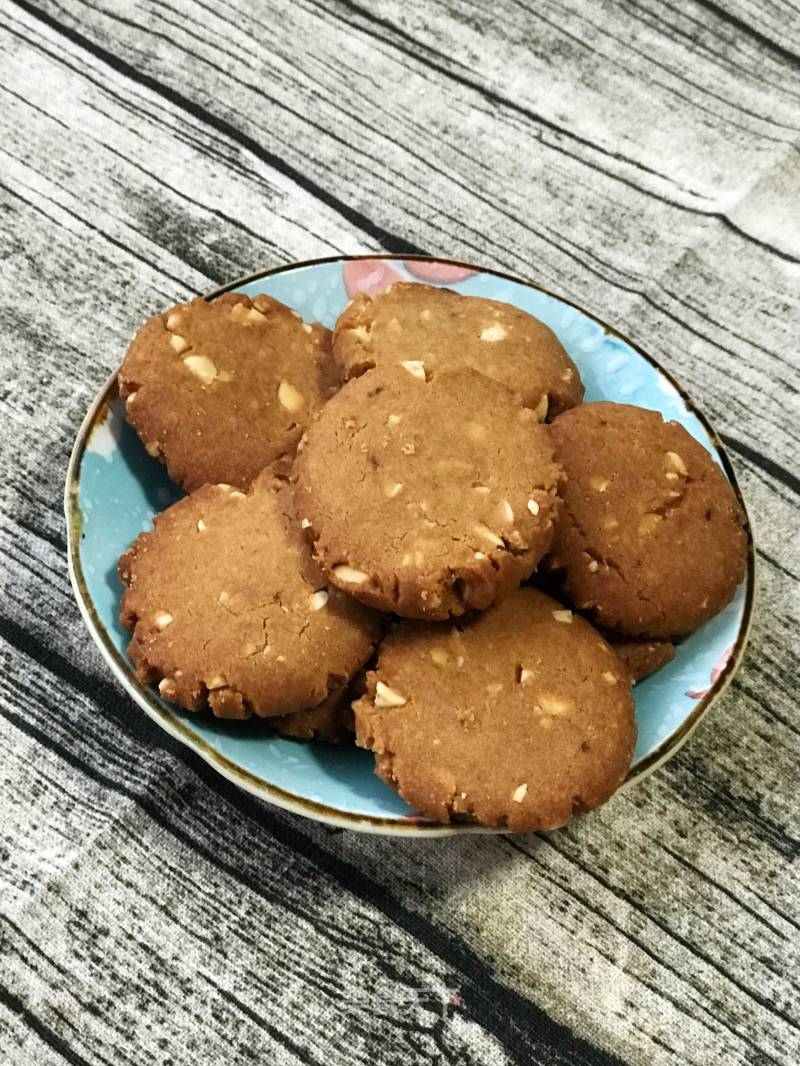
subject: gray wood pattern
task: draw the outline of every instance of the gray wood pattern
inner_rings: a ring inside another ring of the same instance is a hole
[[[785,0],[680,3],[497,0],[308,0],[215,4],[202,0],[0,0],[0,722],[0,1061],[40,1066],[208,1062],[342,1063],[793,1064],[800,1060],[797,772],[800,744],[797,710],[800,231],[800,15]],[[247,798],[158,731],[114,686],[83,630],[67,581],[60,491],[70,446],[85,409],[141,319],[164,305],[266,265],[330,253],[385,249],[471,257],[530,277],[587,307],[656,353],[701,402],[730,446],[758,534],[759,599],[749,656],[732,687],[686,748],[668,766],[594,816],[549,837],[459,839],[422,843],[367,838],[291,818]]]

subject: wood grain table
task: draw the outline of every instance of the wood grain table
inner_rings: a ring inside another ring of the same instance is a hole
[[[15,1066],[268,1063],[325,1066],[385,1063],[797,1064],[800,966],[798,868],[798,591],[800,235],[800,12],[784,0],[604,3],[575,0],[306,0],[228,3],[205,0],[0,0],[0,983],[0,1062]],[[83,628],[67,582],[61,496],[67,456],[83,414],[140,320],[169,304],[261,267],[328,254],[378,250],[433,253],[481,262],[530,278],[591,310],[657,355],[706,409],[729,448],[750,507],[758,544],[758,608],[745,668],[685,749],[661,771],[596,814],[550,836],[463,838],[424,842],[363,837],[290,817],[246,797],[157,730],[114,684]]]

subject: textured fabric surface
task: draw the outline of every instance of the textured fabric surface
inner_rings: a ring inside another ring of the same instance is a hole
[[[35,1066],[259,1062],[355,1066],[360,1063],[789,1064],[799,1062],[797,824],[798,425],[798,329],[800,297],[800,14],[783,1],[612,4],[580,0],[340,0],[211,4],[203,0],[0,0],[0,790],[0,1062]],[[548,837],[475,837],[417,843],[353,835],[287,816],[248,798],[163,734],[116,687],[85,633],[67,582],[61,491],[70,445],[91,399],[145,316],[245,273],[298,258],[383,249],[469,258],[528,277],[586,307],[656,354],[702,404],[727,442],[750,507],[758,542],[758,605],[744,669],[683,751],[664,768],[596,814]]]

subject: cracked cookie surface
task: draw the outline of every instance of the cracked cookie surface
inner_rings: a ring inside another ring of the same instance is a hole
[[[393,365],[403,361],[419,361],[432,373],[459,367],[470,367],[502,383],[520,396],[525,405],[538,410],[542,420],[582,402],[583,388],[578,371],[552,330],[539,320],[512,305],[498,301],[463,295],[448,289],[414,283],[398,283],[376,296],[361,294],[354,298],[339,318],[333,335],[333,352],[342,380],[348,380],[372,368]]]
[[[297,443],[310,419],[335,390],[335,376],[330,349],[330,332],[319,324],[307,325],[294,311],[263,294],[252,299],[233,292],[210,302],[199,298],[174,307],[147,322],[132,341],[119,372],[120,395],[126,400],[126,415],[152,456],[162,458],[171,477],[189,491],[207,483],[228,483],[244,488],[270,463],[291,463]]]
[[[367,693],[353,704],[358,744],[376,753],[376,772],[420,813],[440,823],[460,817],[517,831],[550,830],[566,823],[574,813],[599,807],[622,782],[629,767],[636,736],[630,679],[619,658],[588,622],[534,588],[520,588],[481,615],[448,625],[404,621],[382,642],[375,669],[367,674]]]
[[[504,386],[468,368],[434,374],[430,380],[414,365],[376,369],[346,384],[311,425],[293,468],[296,513],[314,548],[314,555],[333,583],[369,604],[407,617],[446,618],[473,608],[483,609],[528,577],[550,545],[560,502],[556,493],[562,471],[555,457],[549,429]]]
[[[596,623],[633,636],[672,637],[688,634],[717,614],[732,598],[744,573],[747,545],[743,514],[730,484],[706,450],[678,422],[664,422],[656,411],[605,402],[585,405],[562,414],[550,427],[568,479],[563,491],[564,507],[547,565],[562,572],[564,593],[578,609],[590,611]]]
[[[279,731],[321,732],[332,726],[335,698],[369,656],[379,634],[376,614],[329,585],[314,563],[292,515],[289,486],[266,471],[257,478],[248,494],[224,485],[204,486],[155,517],[153,532],[141,534],[119,561],[119,575],[125,587],[121,607],[120,622],[134,633],[127,649],[142,683],[157,684],[160,695],[192,711],[209,706],[216,716],[234,718],[285,716],[315,708],[318,712],[275,723]]]

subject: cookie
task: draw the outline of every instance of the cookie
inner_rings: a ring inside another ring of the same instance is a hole
[[[320,705],[299,710],[287,715],[269,719],[269,725],[273,730],[281,735],[297,739],[321,741],[331,743],[338,743],[348,738],[352,743],[353,729],[353,717],[346,689],[336,688]]]
[[[247,494],[225,485],[203,487],[156,516],[153,532],[143,533],[119,561],[119,574],[124,586],[120,622],[134,633],[128,649],[141,682],[157,685],[162,696],[191,711],[209,706],[216,716],[230,718],[267,717],[305,711],[338,694],[369,656],[379,634],[376,615],[335,588],[327,588],[290,513],[290,490],[267,470],[258,477]]]
[[[448,289],[413,283],[398,283],[379,295],[360,294],[348,305],[335,326],[332,352],[342,380],[348,380],[370,369],[416,360],[432,373],[460,367],[471,367],[502,383],[521,396],[525,405],[538,410],[543,420],[549,411],[550,417],[580,403],[584,392],[578,371],[552,330],[539,320],[512,305],[498,301],[462,295]]]
[[[294,311],[263,294],[252,299],[234,292],[209,302],[201,298],[175,307],[145,323],[132,341],[119,372],[119,392],[126,400],[126,415],[150,454],[163,459],[171,477],[189,491],[207,483],[229,483],[244,489],[270,463],[283,461],[289,465],[308,421],[336,388],[330,349],[330,332],[319,325],[306,325]]]
[[[549,547],[560,502],[556,494],[561,471],[555,459],[550,430],[504,386],[470,369],[443,371],[428,379],[417,363],[379,368],[346,384],[312,424],[298,454],[293,473],[296,512],[313,545],[315,557],[332,582],[368,604],[409,617],[443,619],[471,608],[483,609],[526,578]]]
[[[654,673],[673,659],[675,655],[675,645],[668,641],[650,641],[625,637],[608,630],[602,632],[603,637],[607,640],[623,663],[633,683],[640,681]]]
[[[525,831],[557,828],[577,813],[602,805],[623,781],[630,765],[636,733],[629,677],[617,656],[589,623],[533,588],[522,588],[471,621],[444,625],[404,621],[381,644],[377,666],[368,676],[368,693],[354,703],[357,744],[376,753],[376,772],[421,814],[439,823],[467,817],[489,826]]]
[[[558,525],[549,564],[563,572],[563,592],[578,609],[590,611],[597,624],[634,636],[668,638],[689,634],[715,615],[731,600],[744,573],[747,545],[743,513],[731,486],[707,451],[678,422],[664,422],[658,412],[606,402],[580,406],[557,417],[551,428],[567,476],[562,517]]]

